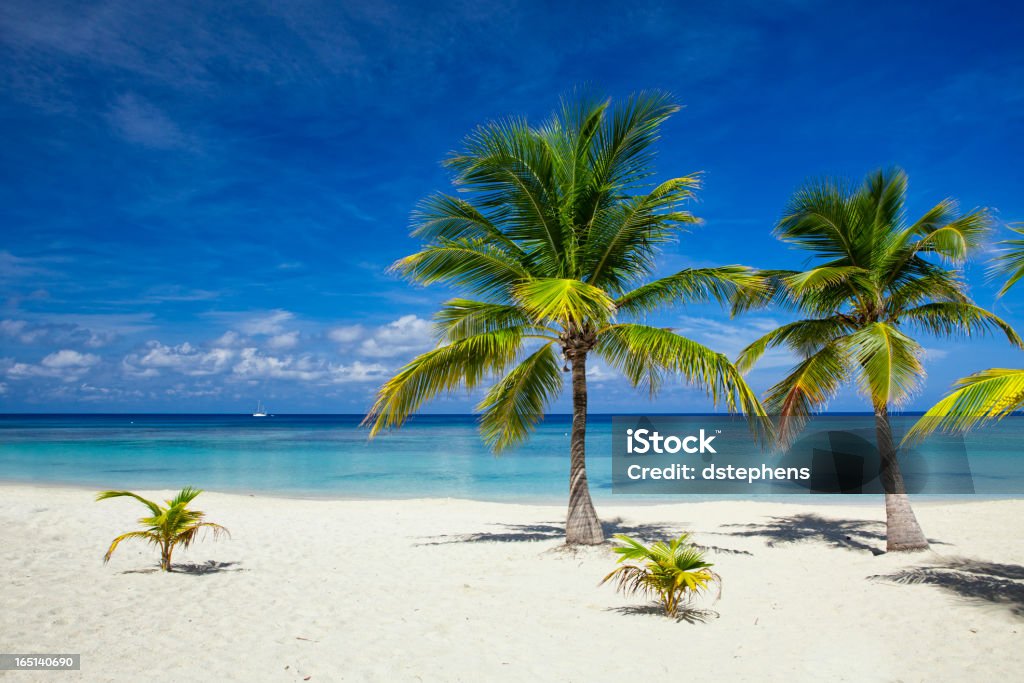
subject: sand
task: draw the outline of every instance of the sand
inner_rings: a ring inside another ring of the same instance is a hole
[[[203,493],[195,504],[232,531],[232,540],[207,540],[174,558],[190,572],[163,574],[154,570],[156,555],[148,546],[124,544],[107,566],[100,560],[112,536],[129,529],[144,508],[128,498],[96,503],[84,489],[0,485],[2,608],[0,615],[0,651],[11,653],[81,652],[81,672],[0,672],[0,679],[16,681],[607,681],[696,678],[724,681],[876,681],[1020,680],[1024,667],[1024,500],[951,503],[918,502],[918,516],[935,550],[906,556],[877,554],[884,545],[881,507],[724,501],[650,506],[598,505],[603,518],[630,533],[661,536],[685,529],[704,547],[724,581],[721,600],[698,606],[713,611],[679,623],[644,609],[644,599],[623,597],[598,582],[615,564],[607,546],[571,553],[559,549],[563,506],[530,506],[455,500],[325,501]]]

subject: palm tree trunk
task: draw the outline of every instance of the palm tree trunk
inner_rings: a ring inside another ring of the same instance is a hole
[[[586,362],[586,352],[577,350],[572,356],[573,417],[571,433],[571,456],[569,498],[569,504],[566,525],[566,543],[570,545],[578,544],[587,545],[603,544],[604,534],[590,496],[586,472],[585,447],[587,409]]]
[[[881,475],[885,496],[887,552],[927,550],[929,545],[911,507],[896,454],[887,408],[886,404],[877,404],[875,408],[876,438],[881,460]]]
[[[165,544],[161,550],[161,569],[164,571],[171,572],[171,557],[172,547]]]

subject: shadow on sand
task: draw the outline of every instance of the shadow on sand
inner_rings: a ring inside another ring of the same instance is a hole
[[[417,545],[439,545],[457,543],[498,542],[531,542],[563,539],[565,532],[564,524],[552,522],[529,525],[505,524],[494,524],[502,531],[488,531],[465,534],[437,536]],[[677,537],[683,530],[677,527],[663,524],[627,524],[621,517],[602,521],[603,532],[609,541],[616,534],[624,534],[648,543]],[[751,555],[748,551],[696,544],[700,550],[729,554],[738,554]]]
[[[237,566],[239,562],[218,562],[211,560],[201,564],[196,563],[176,564],[172,564],[172,568],[171,573],[176,573],[196,575],[203,575],[228,572],[248,571],[243,568]],[[159,572],[159,566],[147,569],[127,570],[121,573],[126,574],[146,574]]]
[[[1014,615],[1024,618],[1024,566],[987,562],[965,558],[951,558],[944,561],[905,569],[891,574],[869,576],[870,580],[907,585],[929,585],[937,587],[971,602],[1001,606],[1010,610]]]
[[[878,556],[885,553],[884,547],[886,542],[885,523],[873,521],[825,518],[813,513],[803,513],[794,515],[769,517],[767,522],[723,525],[736,530],[719,532],[724,535],[765,538],[767,547],[773,547],[778,544],[812,541],[822,542],[836,548],[866,551]],[[935,545],[945,545],[940,541],[929,538],[929,543]]]
[[[706,623],[721,616],[717,611],[705,609],[685,608],[677,611],[677,616],[673,619],[678,623],[684,622],[691,624]],[[624,615],[636,616],[636,615],[665,617],[664,611],[659,605],[646,605],[644,606],[630,606],[609,608],[605,611],[617,612]]]

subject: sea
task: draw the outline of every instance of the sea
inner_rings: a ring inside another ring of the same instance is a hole
[[[370,439],[359,415],[290,415],[78,414],[0,414],[0,481],[52,485],[71,485],[98,489],[175,489],[188,485],[214,491],[347,499],[446,498],[526,502],[565,502],[568,487],[570,415],[549,415],[525,444],[496,456],[482,442],[474,415],[418,415],[401,428]],[[963,442],[968,456],[973,493],[949,497],[1024,497],[1024,416],[1014,416],[967,435]],[[612,415],[591,415],[588,419],[587,459],[590,488],[595,499],[608,501],[667,502],[681,498],[716,499],[716,495],[639,495],[615,493],[612,486]],[[817,495],[846,503],[874,496]],[[735,499],[762,496],[755,485],[746,493],[720,496]],[[916,417],[897,416],[893,422],[911,424]],[[934,476],[962,477],[964,472],[937,472]]]

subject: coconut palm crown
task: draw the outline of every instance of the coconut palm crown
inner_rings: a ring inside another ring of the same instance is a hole
[[[451,298],[436,315],[439,346],[413,359],[382,387],[366,419],[374,436],[384,428],[398,427],[433,396],[461,388],[474,389],[496,378],[478,406],[482,437],[496,452],[524,441],[563,387],[563,372],[571,369],[573,410],[567,543],[602,543],[603,533],[589,494],[585,464],[587,360],[594,353],[653,395],[671,375],[705,389],[717,404],[763,418],[765,411],[728,358],[672,331],[642,323],[646,314],[678,301],[726,301],[764,283],[750,268],[736,265],[689,269],[651,281],[659,249],[698,220],[682,207],[699,185],[696,174],[651,183],[654,147],[661,123],[679,108],[663,93],[641,93],[612,108],[609,103],[582,95],[563,100],[560,110],[539,128],[514,118],[479,126],[443,164],[452,171],[459,195],[434,194],[423,201],[413,216],[413,235],[424,241],[422,250],[395,263],[392,269],[420,284],[442,283],[465,292],[466,298]]]
[[[1024,408],[1024,369],[1002,368],[990,368],[959,379],[950,393],[928,410],[907,434],[905,441],[910,442],[920,439],[937,430],[956,433],[965,431],[1005,417]],[[1024,239],[1010,239],[1001,242],[1002,252],[994,261],[990,272],[993,277],[1006,277],[1005,283],[998,294],[1005,294],[1024,277]],[[1011,227],[1012,231],[1024,236],[1024,226]]]
[[[859,187],[832,180],[811,182],[793,196],[775,231],[781,240],[808,252],[815,263],[806,271],[771,271],[773,300],[795,308],[804,318],[777,328],[752,343],[738,356],[737,367],[749,370],[770,347],[787,347],[800,358],[792,372],[766,392],[765,408],[781,417],[779,435],[783,442],[793,438],[808,417],[848,383],[856,382],[873,407],[887,511],[887,546],[889,550],[925,549],[928,545],[910,506],[896,457],[888,414],[891,407],[898,407],[911,396],[924,377],[921,345],[910,333],[923,332],[938,336],[969,335],[995,329],[1020,347],[1021,340],[1010,325],[971,301],[959,268],[984,241],[992,222],[988,211],[980,209],[961,215],[954,200],[944,199],[911,224],[905,219],[906,175],[900,170],[872,172]],[[738,298],[737,310],[767,302],[765,298]]]

